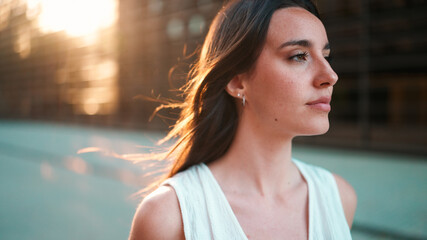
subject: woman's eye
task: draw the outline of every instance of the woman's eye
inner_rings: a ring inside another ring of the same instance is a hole
[[[302,53],[300,53],[292,56],[291,55],[290,60],[293,60],[298,62],[302,62],[306,61],[308,57],[308,53],[306,52]]]
[[[331,64],[332,58],[331,56],[326,56],[324,57],[330,65],[330,62]]]

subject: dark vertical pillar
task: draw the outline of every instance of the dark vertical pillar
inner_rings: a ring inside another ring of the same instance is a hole
[[[362,144],[366,147],[370,145],[371,134],[370,127],[370,122],[369,118],[370,112],[369,106],[370,100],[369,94],[370,84],[370,42],[370,25],[369,21],[370,16],[369,9],[369,0],[360,0],[361,2],[360,21],[361,19],[360,44],[359,67],[359,117],[358,121],[361,132],[361,140]]]

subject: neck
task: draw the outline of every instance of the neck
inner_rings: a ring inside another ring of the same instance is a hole
[[[229,187],[228,191],[240,192],[245,191],[246,194],[256,194],[264,197],[276,195],[293,187],[298,182],[299,173],[292,161],[292,137],[274,137],[270,134],[261,134],[259,130],[250,127],[241,122],[237,131],[234,141],[227,153],[220,159],[211,165],[215,169],[215,165],[223,167],[221,171],[224,175],[218,177],[228,183],[224,184]]]

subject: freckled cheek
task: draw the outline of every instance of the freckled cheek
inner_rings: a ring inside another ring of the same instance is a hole
[[[274,113],[280,114],[293,106],[296,99],[295,92],[298,92],[299,82],[297,78],[293,73],[279,67],[273,63],[272,65],[268,66],[262,66],[265,68],[259,68],[262,69],[254,79],[252,79],[251,88],[251,98],[255,97],[260,104],[267,108],[272,109]]]
[[[275,92],[271,96],[273,100],[272,106],[274,115],[272,116],[274,121],[279,122],[287,121],[288,118],[301,111],[301,107],[303,102],[302,93],[303,89],[295,82],[286,82],[277,87],[273,90],[271,90]]]
[[[276,86],[270,90],[267,96],[269,106],[267,106],[270,110],[272,114],[271,118],[273,118],[275,122],[279,122],[283,117],[283,115],[287,113],[289,108],[290,100],[287,95],[286,89],[282,86]]]
[[[274,90],[276,96],[279,100],[280,102],[280,106],[285,108],[293,103],[296,99],[295,99],[298,94],[295,94],[299,91],[296,85],[292,82],[285,82],[275,87]]]

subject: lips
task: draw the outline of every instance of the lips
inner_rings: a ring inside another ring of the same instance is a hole
[[[330,103],[331,99],[331,97],[327,96],[323,96],[325,97],[320,97],[320,98],[313,101],[307,103],[306,105],[314,109],[326,112],[329,112],[331,109]]]

